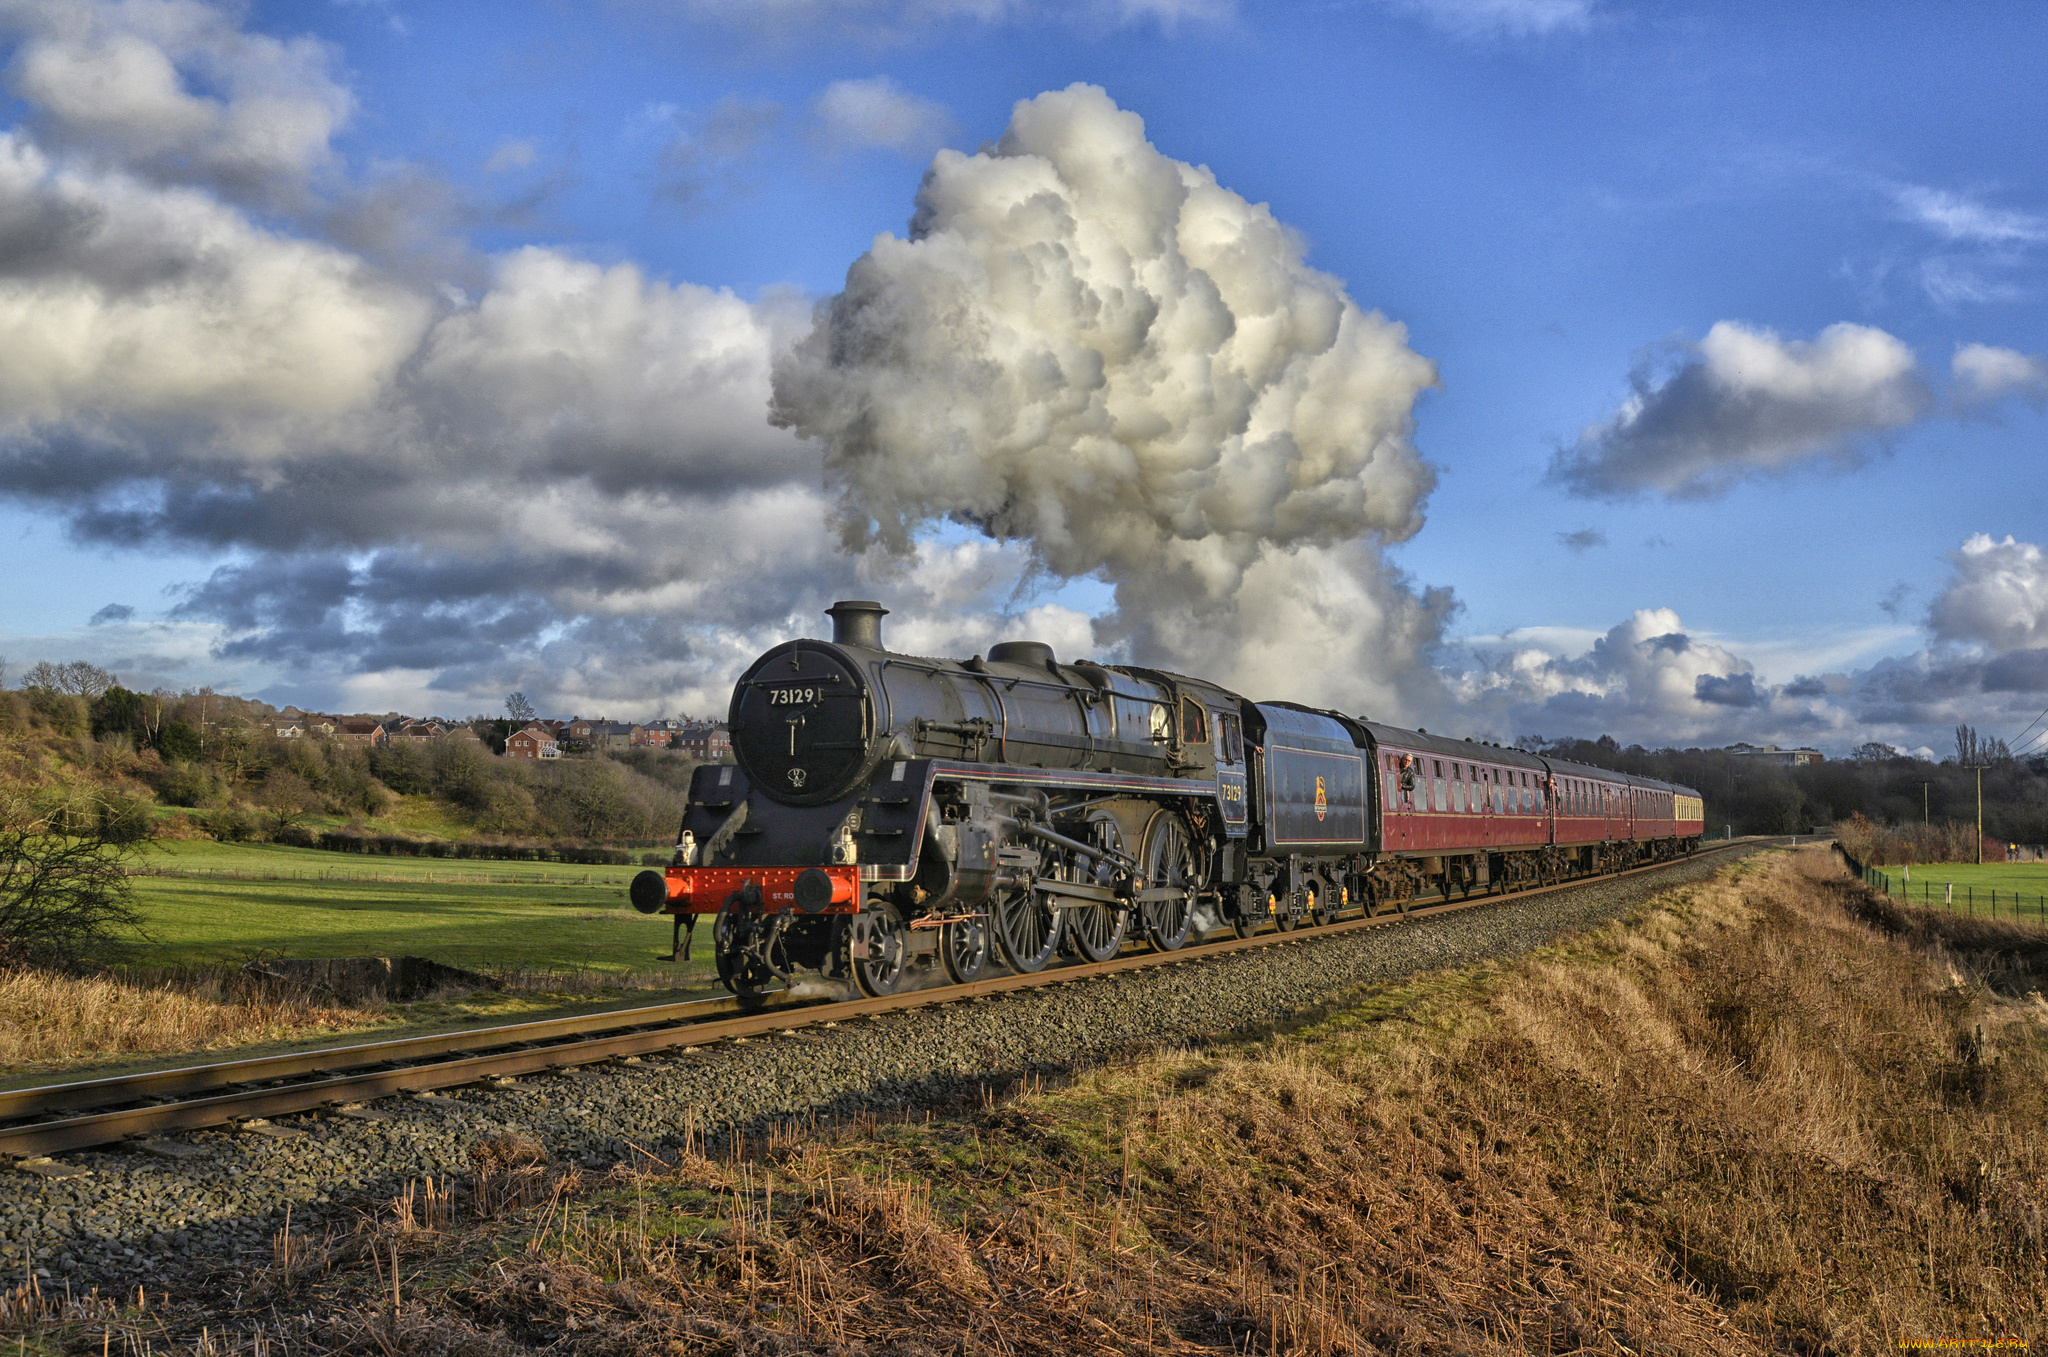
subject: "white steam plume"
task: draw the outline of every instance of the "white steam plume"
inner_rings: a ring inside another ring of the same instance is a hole
[[[1433,365],[1407,347],[1405,327],[1357,307],[1338,280],[1304,264],[1302,242],[1270,213],[1147,143],[1142,122],[1094,86],[1078,85],[1018,104],[1003,138],[975,156],[942,150],[925,176],[908,240],[884,234],[850,270],[845,291],[820,306],[813,332],[775,366],[774,422],[821,442],[844,546],[913,555],[918,530],[945,518],[974,525],[994,539],[1026,543],[1038,567],[1059,577],[1097,576],[1116,585],[1118,606],[1097,640],[1128,640],[1134,656],[1233,681],[1254,691],[1410,712],[1427,707],[1434,684],[1421,655],[1439,635],[1449,596],[1418,599],[1380,557],[1380,546],[1414,534],[1434,476],[1409,441],[1415,399],[1437,381]]]

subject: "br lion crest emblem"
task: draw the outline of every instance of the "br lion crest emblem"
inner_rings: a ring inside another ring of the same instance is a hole
[[[1328,804],[1324,777],[1317,775],[1315,785],[1314,808],[1317,820],[1321,823],[1326,818]]]

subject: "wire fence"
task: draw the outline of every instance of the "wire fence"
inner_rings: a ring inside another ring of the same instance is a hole
[[[1929,908],[1940,908],[1974,917],[2002,918],[2048,924],[2048,895],[1992,887],[1980,892],[1971,884],[1927,880],[1912,881],[1863,864],[1838,846],[1845,861],[1865,884],[1892,899]]]

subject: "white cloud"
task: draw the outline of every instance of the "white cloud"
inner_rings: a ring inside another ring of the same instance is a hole
[[[1674,497],[1721,494],[1746,477],[1783,471],[1815,461],[1852,459],[1868,441],[1917,421],[1930,403],[1912,350],[1882,330],[1846,323],[1829,326],[1813,341],[1785,341],[1773,332],[1719,321],[1674,371],[1659,381],[1644,369],[1632,374],[1633,394],[1606,423],[1587,429],[1575,446],[1559,451],[1550,475],[1576,493],[1606,497],[1653,491]]]
[[[205,181],[233,193],[273,199],[331,161],[329,140],[353,109],[351,93],[330,74],[335,55],[325,44],[308,37],[279,39],[241,29],[236,10],[191,0],[112,0],[108,3],[79,3],[75,0],[8,0],[0,9],[0,33],[16,38],[15,56],[6,73],[10,89],[33,106],[39,136],[53,146],[83,151],[136,170],[171,178]]]
[[[1970,536],[1950,558],[1955,571],[1929,609],[1929,626],[1939,640],[1985,645],[1998,652],[2048,646],[2048,557],[2036,543],[2016,541],[2010,534],[2001,541],[1981,533]]]
[[[1395,8],[1420,15],[1435,26],[1463,38],[1513,38],[1539,36],[1555,32],[1580,31],[1590,27],[1595,18],[1596,0],[1385,0]]]
[[[1959,395],[1967,403],[1990,402],[2012,395],[2020,395],[2038,401],[2048,394],[2048,356],[2028,355],[2013,350],[1976,343],[1959,346],[1951,361],[1952,371],[1960,390]]]
[[[1729,725],[1731,710],[1769,703],[1769,689],[1757,687],[1752,666],[1727,650],[1688,635],[1674,610],[1641,609],[1609,631],[1580,656],[1560,657],[1535,647],[1519,649],[1468,681],[1465,696],[1482,707],[1505,705],[1520,733],[1550,733],[1561,726],[1576,731],[1598,729],[1624,739],[1642,738],[1637,732],[1658,731],[1658,740],[1691,739],[1702,731]]]
[[[270,456],[294,431],[276,422],[359,410],[387,385],[426,327],[430,307],[342,250],[258,229],[237,211],[196,190],[151,186],[117,173],[63,170],[16,133],[0,133],[0,351],[0,418],[18,429],[78,415],[111,432],[110,420],[196,418],[233,433],[228,449],[248,456]],[[250,421],[268,422],[268,437]]]
[[[1950,241],[1995,245],[2024,245],[2048,241],[2048,217],[2016,210],[1996,208],[1957,193],[1918,185],[1905,185],[1894,188],[1894,201],[1904,218]]]
[[[903,91],[890,77],[880,76],[864,79],[834,81],[815,102],[814,110],[828,141],[842,147],[878,147],[905,152],[929,152],[945,139],[955,125],[943,105]]]
[[[696,15],[789,37],[815,37],[822,33],[871,38],[895,38],[947,24],[997,25],[1048,20],[1086,28],[1152,23],[1169,32],[1186,22],[1214,22],[1229,18],[1236,10],[1236,0],[682,0],[682,7]]]

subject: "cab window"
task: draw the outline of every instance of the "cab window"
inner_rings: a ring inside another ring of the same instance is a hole
[[[1217,718],[1218,733],[1221,756],[1225,762],[1241,762],[1244,756],[1240,717],[1230,713],[1218,713]]]
[[[1182,741],[1192,744],[1204,743],[1209,739],[1205,708],[1193,697],[1183,696],[1180,704]]]

